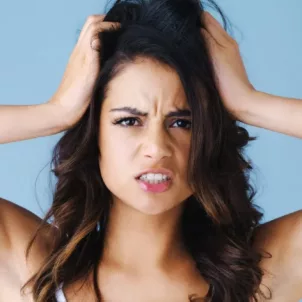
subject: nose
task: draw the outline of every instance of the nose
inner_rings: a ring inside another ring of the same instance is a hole
[[[153,125],[146,133],[144,148],[143,153],[144,151],[144,157],[152,159],[156,162],[168,157],[172,155],[171,145],[170,144],[170,140],[165,130],[161,126],[157,125],[157,126]]]

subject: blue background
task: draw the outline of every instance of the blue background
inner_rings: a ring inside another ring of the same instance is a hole
[[[40,1],[36,0],[20,1],[0,1],[0,104],[39,104],[48,101],[56,90],[60,82],[70,54],[77,40],[79,31],[90,14],[105,13],[105,0],[89,0],[83,1],[67,0]],[[282,0],[240,0],[217,0],[234,25],[234,35],[239,44],[244,62],[250,79],[256,89],[281,96],[302,98],[301,72],[302,68],[302,17],[302,0]],[[258,190],[255,200],[265,211],[264,222],[297,210],[302,209],[302,159],[302,140],[282,134],[251,126],[245,125],[252,135],[260,136],[258,140],[251,143],[246,152],[247,156],[252,159],[255,168],[252,178]],[[48,184],[49,176],[51,151],[61,134],[0,145],[0,196],[16,203],[42,216],[51,204],[51,192]]]

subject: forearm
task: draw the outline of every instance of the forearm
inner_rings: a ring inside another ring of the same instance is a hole
[[[62,131],[66,128],[64,124],[64,119],[58,110],[48,103],[42,103],[44,104],[32,105],[0,105],[0,144],[24,140],[33,138],[46,136],[58,133]]]
[[[243,122],[247,124],[285,134],[297,137],[302,138],[302,100],[291,98],[287,98],[256,91],[249,103],[248,108],[241,114],[240,119]]]

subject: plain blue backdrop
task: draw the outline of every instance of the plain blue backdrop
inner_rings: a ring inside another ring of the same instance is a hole
[[[20,1],[13,0],[7,1],[2,0],[0,6],[0,104],[37,104],[45,102],[54,94],[60,82],[70,54],[76,42],[79,31],[90,14],[104,13],[106,0],[88,0],[84,1],[68,0],[40,1],[36,0]],[[256,89],[281,96],[302,98],[302,17],[302,0],[296,0],[253,0],[219,0],[218,2],[234,25],[234,35],[238,42],[250,80]],[[265,213],[263,222],[270,220],[302,208],[302,140],[260,128],[244,125],[252,135],[259,136],[258,140],[251,143],[245,152],[252,161],[255,168],[252,178],[258,192],[255,199],[257,204],[263,208]],[[50,168],[49,163],[52,149],[62,134],[7,144],[0,145],[0,196],[23,206],[41,217],[51,204],[51,192],[48,185]]]

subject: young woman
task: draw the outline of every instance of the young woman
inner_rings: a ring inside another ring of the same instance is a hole
[[[73,302],[86,301],[139,302],[188,301],[237,302],[270,300],[275,302],[298,301],[302,296],[302,212],[298,211],[263,224],[258,223],[263,215],[253,202],[255,192],[247,180],[252,167],[243,155],[243,148],[253,139],[244,128],[238,126],[237,121],[302,138],[302,100],[284,98],[256,91],[249,81],[241,59],[237,43],[204,8],[198,1],[160,0],[141,1],[117,1],[106,15],[90,16],[84,26],[57,92],[46,104],[25,106],[0,106],[0,142],[5,143],[65,132],[53,151],[53,172],[58,178],[52,206],[43,220],[12,202],[2,199],[0,205],[0,301],[64,301]]]

